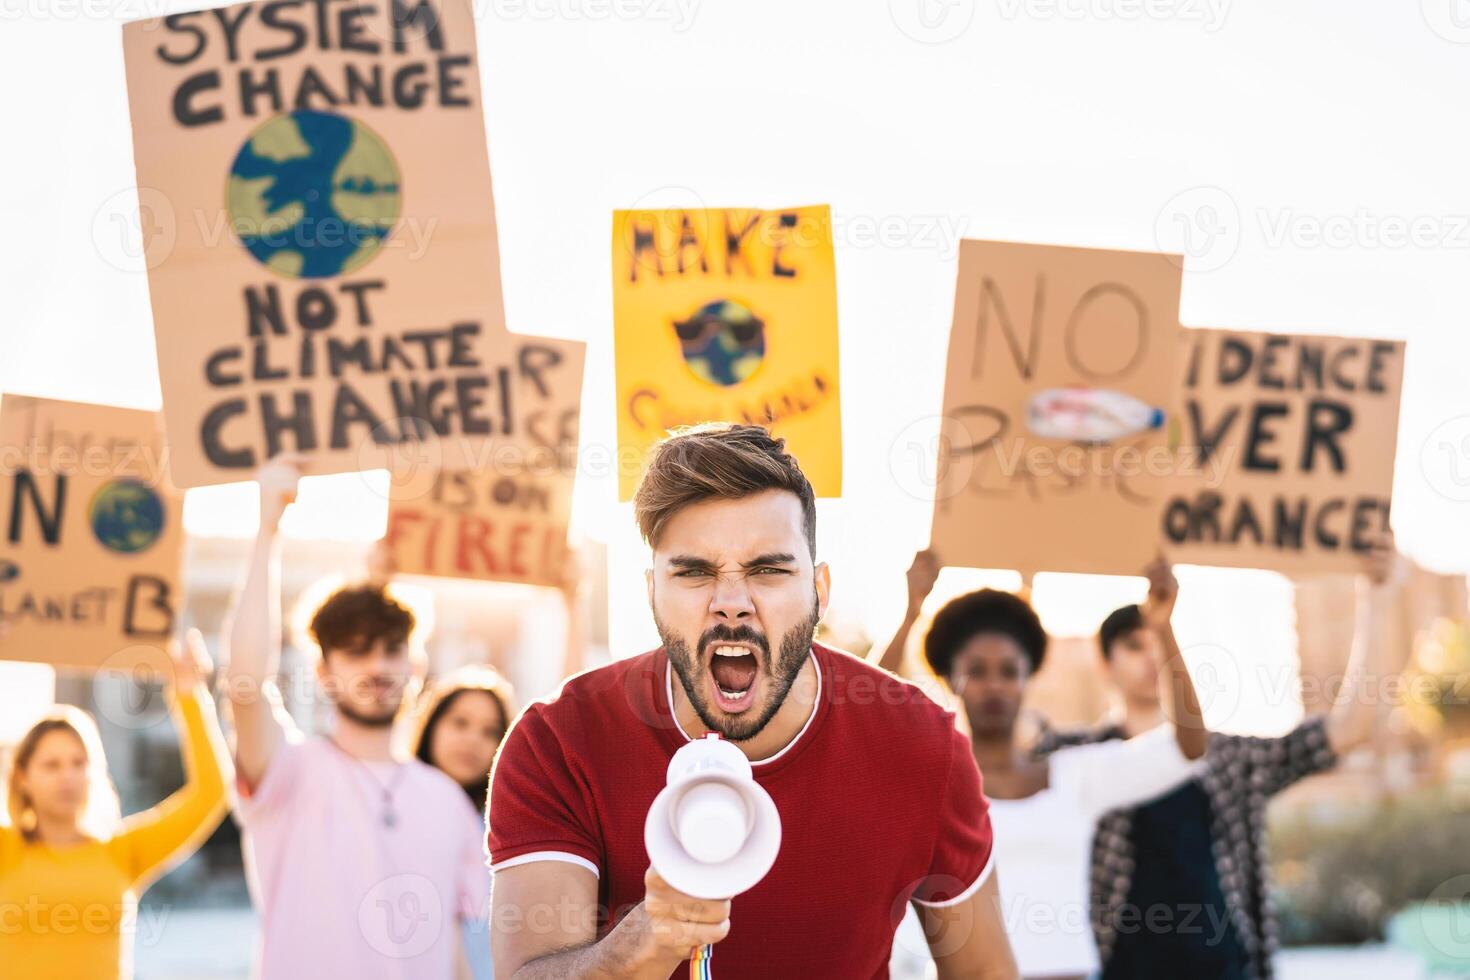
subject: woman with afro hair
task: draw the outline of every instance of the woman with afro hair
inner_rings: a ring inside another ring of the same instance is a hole
[[[1165,717],[1177,720],[1132,738],[1067,748],[1040,759],[1017,735],[1025,687],[1043,663],[1048,637],[1029,601],[1009,592],[984,589],[956,597],[938,611],[922,643],[928,669],[953,693],[964,711],[990,807],[1003,912],[1024,978],[1088,978],[1099,969],[1088,904],[1089,855],[1096,822],[1105,812],[1156,798],[1187,780],[1205,749],[1206,735],[1197,698],[1169,624],[1178,588],[1170,567],[1161,560],[1148,568],[1149,598],[1142,608],[1145,624],[1161,636],[1161,671],[1169,677]],[[909,572],[911,615],[879,663],[895,668],[908,630],[938,571],[938,559],[930,552],[922,552]]]

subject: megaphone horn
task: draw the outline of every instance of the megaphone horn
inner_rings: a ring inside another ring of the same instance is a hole
[[[669,763],[665,787],[654,800],[645,821],[645,844],[653,869],[674,889],[696,898],[714,900],[732,898],[759,883],[773,865],[780,846],[781,830],[779,814],[768,793],[755,781],[749,761],[737,747],[713,733],[680,747]]]

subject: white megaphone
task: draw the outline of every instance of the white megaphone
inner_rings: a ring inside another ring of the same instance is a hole
[[[669,763],[665,787],[654,800],[645,822],[645,846],[653,868],[671,887],[693,897],[708,900],[730,899],[756,885],[772,868],[780,846],[781,828],[778,810],[767,792],[754,780],[751,764],[738,748],[714,732],[680,747]]]

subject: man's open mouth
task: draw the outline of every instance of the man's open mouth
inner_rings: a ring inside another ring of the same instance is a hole
[[[714,684],[716,699],[722,709],[728,712],[739,712],[749,705],[758,678],[759,664],[757,657],[744,645],[717,642],[712,645],[709,670]]]

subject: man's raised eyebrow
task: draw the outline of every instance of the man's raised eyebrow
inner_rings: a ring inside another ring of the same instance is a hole
[[[741,563],[741,567],[746,569],[762,566],[782,565],[795,563],[796,559],[792,553],[767,553]]]
[[[669,566],[682,569],[705,570],[711,570],[716,568],[715,564],[707,559],[686,555],[676,555],[668,559]]]

